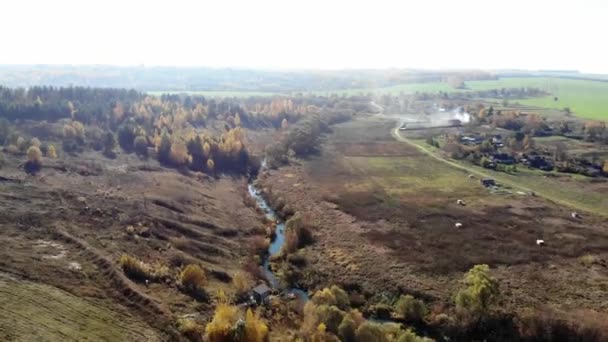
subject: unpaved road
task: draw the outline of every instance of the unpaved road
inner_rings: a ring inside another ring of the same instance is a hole
[[[428,148],[417,143],[401,135],[399,129],[399,124],[391,131],[391,135],[397,140],[408,144],[414,147],[423,153],[434,159],[444,163],[452,167],[469,172],[469,173],[482,178],[490,178],[494,179],[500,183],[507,185],[516,190],[526,192],[532,192],[536,195],[542,197],[558,204],[573,208],[577,210],[586,212],[589,210],[576,203],[572,203],[556,197],[548,195],[541,190],[535,188],[525,187],[517,183],[503,177],[497,174],[490,174],[482,172],[475,168],[464,165],[451,161],[436,153]],[[608,215],[606,212],[604,216]]]

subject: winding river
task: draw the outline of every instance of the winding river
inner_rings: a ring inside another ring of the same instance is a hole
[[[248,186],[248,191],[251,197],[255,200],[258,207],[263,211],[265,215],[271,222],[275,222],[275,237],[269,246],[268,252],[264,258],[262,266],[264,271],[265,276],[268,281],[269,285],[272,289],[280,290],[287,294],[293,294],[301,300],[306,301],[310,298],[305,290],[298,288],[281,289],[280,282],[272,270],[270,263],[270,257],[280,254],[283,245],[285,241],[285,223],[270,206],[252,182]]]

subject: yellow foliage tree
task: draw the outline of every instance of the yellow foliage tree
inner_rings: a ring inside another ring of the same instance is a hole
[[[202,289],[207,283],[207,278],[204,270],[199,267],[199,266],[194,264],[190,264],[181,272],[180,277],[180,283],[186,288],[191,290],[195,290]]]
[[[224,303],[220,302],[217,306],[212,321],[205,327],[205,334],[209,342],[219,342],[232,341],[233,336],[233,329],[239,318],[239,311],[237,307]]]
[[[286,118],[283,118],[282,122],[281,123],[281,128],[283,129],[287,129],[289,124],[288,125],[288,120],[287,122]]]
[[[260,318],[259,312],[253,313],[252,309],[248,309],[246,313],[245,324],[245,337],[244,341],[249,342],[263,342],[268,340],[268,334],[269,330],[267,326]]]
[[[38,138],[34,137],[35,138],[32,138],[30,142],[30,146],[34,146],[40,148],[41,144],[40,140]]]
[[[42,158],[42,154],[39,148],[35,146],[32,146],[28,148],[27,153],[28,163],[39,166],[41,163]]]
[[[237,113],[235,116],[234,122],[236,126],[241,126],[241,119],[239,114]]]
[[[214,159],[209,158],[207,161],[207,169],[210,171],[214,171],[215,165],[214,161],[212,160]]]
[[[608,174],[608,160],[605,160],[603,166],[603,172],[607,174]]]
[[[180,141],[174,141],[171,147],[169,156],[171,161],[176,165],[179,166],[187,164],[189,160],[189,157],[186,145]]]
[[[211,148],[210,144],[207,142],[206,141],[203,145],[203,152],[206,158],[210,156]]]
[[[48,157],[53,159],[57,158],[57,155],[55,147],[53,145],[49,145],[47,152],[47,155]]]

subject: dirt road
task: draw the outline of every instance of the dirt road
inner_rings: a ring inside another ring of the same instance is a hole
[[[489,174],[481,171],[473,167],[468,167],[445,158],[432,150],[401,135],[399,129],[399,124],[391,131],[391,135],[397,140],[409,144],[428,156],[455,168],[466,171],[481,178],[491,178],[516,190],[526,192],[532,192],[536,195],[544,198],[556,203],[581,211],[587,212],[589,210],[577,204],[558,198],[554,196],[550,196],[537,188],[525,187],[496,173]],[[605,217],[608,214],[604,214]]]

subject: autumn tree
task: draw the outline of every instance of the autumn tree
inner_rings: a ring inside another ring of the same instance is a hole
[[[235,287],[237,295],[241,295],[247,292],[251,287],[254,283],[252,277],[247,273],[243,271],[239,271],[237,272],[236,272],[232,279],[233,286]]]
[[[213,318],[209,324],[205,327],[205,334],[208,341],[213,342],[266,342],[268,339],[269,330],[267,325],[262,320],[258,312],[254,312],[250,309],[247,309],[244,319],[238,307],[228,304],[225,300],[219,299]]]
[[[57,154],[54,145],[49,145],[47,151],[47,155],[48,157],[53,159],[57,158]]]
[[[170,161],[176,166],[182,166],[187,165],[190,159],[186,146],[183,142],[178,140],[179,141],[175,141],[171,144],[169,156]]]
[[[139,136],[136,136],[133,143],[134,149],[134,150],[138,155],[143,156],[147,156],[147,151],[148,143],[146,137],[141,135],[137,135]]]
[[[395,305],[395,313],[407,321],[412,322],[422,322],[428,313],[428,309],[423,301],[417,299],[410,295],[402,295],[399,299]]]
[[[204,270],[199,267],[200,266],[194,264],[190,264],[183,269],[179,276],[179,282],[183,291],[191,295],[197,299],[202,300],[207,299],[207,294],[204,288],[207,283],[207,277]]]
[[[106,157],[111,158],[117,157],[114,151],[117,145],[116,139],[113,133],[111,132],[107,132],[104,137],[103,142],[103,153]]]
[[[38,147],[34,146],[30,146],[27,151],[27,161],[25,165],[25,168],[26,172],[31,173],[36,173],[40,168],[42,164],[42,153]]]
[[[497,300],[499,293],[499,284],[489,273],[489,266],[484,264],[476,265],[468,271],[464,278],[465,287],[458,292],[455,299],[457,308],[476,314],[484,314],[493,303]]]

